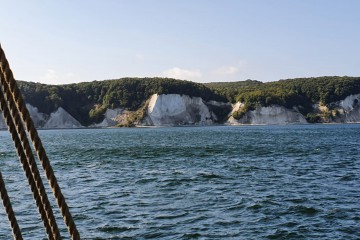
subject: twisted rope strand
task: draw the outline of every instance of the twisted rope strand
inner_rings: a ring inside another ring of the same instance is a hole
[[[49,182],[56,200],[68,229],[72,239],[77,240],[81,238],[72,217],[67,204],[59,186],[50,163],[33,122],[27,109],[18,87],[14,78],[12,72],[10,68],[4,52],[0,44],[0,69],[5,77],[5,80],[12,94],[18,110],[21,114],[22,121],[24,122],[29,135],[39,159],[45,172],[45,174]]]
[[[49,202],[38,170],[32,152],[30,148],[30,153],[23,148],[21,139],[19,137],[17,129],[15,126],[14,122],[19,123],[19,117],[12,118],[11,112],[8,107],[5,98],[3,94],[3,87],[1,87],[0,92],[0,108],[2,111],[4,119],[7,125],[10,132],[21,163],[29,184],[31,190],[40,214],[47,233],[49,239],[61,239],[61,237]],[[27,137],[23,142],[27,142],[28,147],[30,147]]]
[[[3,201],[3,204],[9,220],[12,230],[14,239],[17,240],[23,240],[20,229],[17,222],[14,211],[13,211],[11,203],[5,187],[5,184],[2,177],[1,170],[0,172],[0,194]]]

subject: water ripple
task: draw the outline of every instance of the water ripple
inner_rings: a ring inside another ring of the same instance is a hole
[[[269,126],[127,129],[60,130],[39,131],[73,215],[83,239],[358,239],[360,235],[360,206],[358,202],[360,185],[360,143],[357,139],[360,133],[360,125],[312,125],[308,126]],[[0,139],[3,144],[0,148],[1,169],[25,239],[42,239],[46,236],[17,158],[9,134],[0,131]],[[0,239],[12,238],[4,211],[0,207]],[[57,221],[64,238],[69,238],[65,227],[56,209]]]

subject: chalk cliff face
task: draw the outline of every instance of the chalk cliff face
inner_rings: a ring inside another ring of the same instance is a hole
[[[213,123],[218,120],[216,114],[209,110],[208,104],[215,107],[217,103],[213,102],[206,103],[199,97],[191,97],[186,95],[172,94],[164,94],[160,95],[154,94],[150,99],[149,104],[147,110],[147,115],[143,121],[142,120],[142,125],[159,126],[193,125],[209,125]]]
[[[307,122],[304,116],[295,110],[288,109],[284,107],[280,106],[273,105],[268,107],[260,107],[252,111],[249,111],[244,114],[244,116],[237,120],[230,115],[229,119],[227,123],[231,125],[248,124],[267,124],[272,125],[295,124],[303,124],[307,123]],[[243,107],[243,104],[238,102],[234,106],[234,111],[236,111],[242,107]]]
[[[43,113],[39,112],[37,107],[33,107],[32,105],[28,104],[26,104],[26,106],[33,121],[35,126],[38,127],[43,127],[48,119],[49,117],[48,115]]]
[[[35,126],[38,127],[42,127],[45,123],[47,121],[48,117],[47,115],[39,112],[38,109],[38,108],[31,106],[33,105],[27,104],[26,105],[26,106],[33,121]],[[2,114],[0,114],[0,129],[6,129],[7,127],[7,126],[2,116]]]
[[[357,95],[351,95],[347,97],[343,100],[332,104],[332,111],[327,108],[325,108],[319,107],[319,111],[323,112],[327,112],[331,114],[330,122],[334,122],[353,123],[359,123],[360,121],[360,94],[355,94]]]
[[[81,128],[82,126],[79,122],[63,109],[64,108],[59,107],[56,112],[51,113],[50,117],[49,118],[43,127],[44,128]]]
[[[227,120],[225,124],[230,125],[253,124],[273,124],[277,125],[286,124],[303,124],[307,123],[306,118],[295,109],[288,109],[284,107],[275,105],[265,107],[261,107],[243,114],[240,119],[236,119],[231,115],[236,111],[240,111],[244,107],[244,103],[238,102],[232,106],[228,103],[217,102],[213,101],[205,102],[202,98],[176,94],[162,94],[164,95],[153,94],[149,100],[148,106],[145,110],[145,117],[137,124],[145,126],[168,126],[191,125],[210,125],[220,120],[216,109],[222,111],[225,115],[229,113]],[[314,105],[314,113],[322,117],[322,122],[345,123],[360,123],[360,94],[356,95],[350,95],[341,101],[332,103],[326,106],[322,106],[319,104]],[[83,127],[80,123],[65,110],[61,107],[49,115],[39,112],[37,107],[26,104],[35,125],[38,128],[79,128]],[[91,127],[113,127],[119,125],[125,125],[135,112],[131,112],[121,107],[116,109],[107,109],[104,115],[104,119],[101,123],[89,125]],[[0,129],[6,129],[7,127],[2,117],[0,117]]]
[[[230,115],[227,124],[231,125],[248,124],[303,124],[307,122],[304,116],[295,109],[290,109],[280,106],[273,106],[275,105],[267,107],[260,107],[255,110],[246,112],[239,120],[236,119]],[[330,123],[360,123],[360,93],[355,95],[351,95],[340,101],[332,103],[327,106],[316,104],[313,107],[313,111],[321,117],[321,122]],[[245,105],[239,102],[233,106],[233,111],[230,113],[241,110]]]
[[[227,109],[230,111],[231,104],[212,101],[205,102],[199,97],[190,97],[186,95],[171,94],[165,95],[160,95],[154,94],[149,100],[148,106],[146,109],[145,117],[138,125],[151,126],[167,126],[190,125],[209,125],[219,120],[217,114],[212,110],[217,109]],[[79,128],[83,127],[79,122],[62,108],[61,107],[49,115],[39,112],[37,108],[28,104],[27,107],[34,122],[36,127],[45,129],[52,128]],[[126,123],[133,113],[121,108],[116,109],[107,109],[104,115],[103,121],[97,124],[90,125],[90,127],[112,127]],[[0,128],[7,128],[4,122],[1,118],[0,123]]]
[[[125,110],[121,108],[118,108],[114,109],[107,109],[104,115],[104,120],[100,123],[91,125],[91,127],[112,127],[116,126],[119,122],[120,121],[119,118],[122,114],[124,111]]]
[[[46,114],[39,112],[37,108],[29,104],[25,104],[28,110],[36,128],[42,128],[46,129],[51,128],[79,128],[83,127],[80,123],[62,108],[61,107],[56,110],[58,111],[52,112],[50,116]],[[7,127],[2,116],[1,115],[0,122],[0,128],[2,129],[6,129]]]

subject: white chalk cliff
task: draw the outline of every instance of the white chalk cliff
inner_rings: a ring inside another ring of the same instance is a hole
[[[33,121],[35,126],[38,127],[43,127],[48,119],[49,117],[48,115],[40,112],[39,111],[37,107],[33,107],[32,105],[28,104],[26,104],[26,106]]]
[[[339,121],[347,123],[359,123],[360,121],[360,94],[355,94],[357,95],[351,95],[345,98],[344,100],[340,101],[337,107],[338,114],[334,119],[335,122],[339,122]]]
[[[262,125],[260,124],[272,125],[295,124],[303,124],[307,123],[307,122],[304,116],[295,110],[286,108],[282,106],[273,105],[268,107],[258,107],[257,109],[247,112],[238,120],[231,116],[230,116],[226,124],[232,125],[247,124]],[[241,109],[245,104],[238,102],[234,106],[232,113]]]
[[[43,127],[44,128],[81,128],[82,126],[79,122],[61,107],[59,107],[56,112],[51,113],[50,117],[49,118]]]
[[[112,127],[116,126],[119,122],[119,119],[117,119],[121,116],[124,111],[124,109],[120,108],[117,108],[113,109],[107,109],[104,115],[104,117],[103,121],[97,124],[94,124],[90,126],[92,127]]]
[[[31,106],[33,105],[27,104],[26,105],[26,106],[33,121],[36,127],[43,126],[47,120],[48,116],[46,114],[38,112],[38,108]],[[2,116],[2,114],[0,114],[1,115],[0,120],[0,129],[6,129],[7,127],[7,126]]]
[[[215,109],[226,110],[222,112],[227,112],[231,105],[227,103],[212,101],[205,102],[202,98],[176,94],[153,94],[150,99],[145,114],[145,118],[140,121],[138,125],[153,126],[168,126],[191,125],[210,125],[219,120],[215,113]],[[242,102],[238,102],[232,106],[232,110],[229,114],[226,124],[230,125],[253,124],[272,124],[276,125],[287,124],[303,124],[307,123],[305,117],[295,109],[290,109],[280,106],[274,105],[266,107],[258,107],[257,109],[244,113],[240,119],[236,119],[231,115],[236,111],[240,111],[244,106]],[[355,95],[351,95],[340,101],[332,103],[326,106],[318,104],[314,104],[314,113],[332,116],[322,122],[347,123],[360,123],[360,94]],[[35,125],[38,128],[79,128],[83,127],[80,123],[65,110],[61,107],[49,115],[39,112],[39,109],[27,103],[27,107]],[[104,115],[104,119],[101,123],[89,125],[91,127],[113,127],[125,122],[132,113],[121,108],[115,109],[107,109]],[[7,127],[2,117],[0,117],[0,129],[6,129]]]
[[[37,107],[35,107],[29,104],[25,104],[28,110],[36,128],[79,128],[83,127],[80,123],[62,108],[61,107],[57,109],[58,110],[54,112],[49,115],[39,112]],[[2,129],[6,129],[7,127],[2,116],[0,118],[0,128]]]
[[[297,109],[288,109],[281,106],[277,106],[273,105],[268,107],[260,107],[255,110],[246,112],[242,117],[238,120],[230,116],[226,124],[232,125],[247,124],[303,124],[307,122],[304,116],[297,111]],[[316,103],[313,107],[315,113],[326,114],[326,113],[331,117],[327,119],[323,120],[324,122],[335,123],[360,123],[360,94],[356,94],[354,95],[350,95],[341,101],[332,103],[328,106],[324,106]],[[233,110],[231,113],[241,110],[241,108],[245,105],[239,102],[233,106]]]
[[[157,126],[165,126],[188,125],[208,125],[213,124],[217,120],[217,116],[211,111],[202,98],[198,97],[191,97],[186,95],[172,94],[161,94],[163,95],[153,94],[150,99],[147,110],[147,115],[143,121],[142,120],[142,125]],[[209,102],[209,104],[215,105],[215,102]]]

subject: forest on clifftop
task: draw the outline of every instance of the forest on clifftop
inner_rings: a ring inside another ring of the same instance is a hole
[[[245,104],[243,111],[251,110],[259,106],[269,106],[274,104],[290,108],[296,107],[304,115],[311,113],[313,104],[319,103],[326,105],[342,100],[348,95],[360,93],[360,77],[352,77],[324,76],[326,77],[288,79],[265,83],[253,80],[234,82],[222,82],[201,84],[188,81],[165,78],[124,78],[112,80],[97,81],[63,85],[49,85],[31,82],[17,81],[26,102],[38,108],[40,112],[48,114],[55,111],[59,107],[63,108],[85,126],[102,120],[106,109],[122,107],[131,110],[135,110],[143,106],[152,94],[177,94],[188,95],[192,97],[200,97],[206,101],[235,102],[239,101]]]
[[[108,108],[125,108],[133,111],[141,107],[152,94],[181,94],[188,95],[192,97],[200,97],[206,101],[213,100],[227,102],[226,98],[215,93],[214,91],[202,84],[168,78],[120,78],[122,79],[87,82],[63,85],[47,85],[33,82],[17,81],[26,102],[38,108],[39,111],[48,114],[55,111],[58,107],[62,107],[82,124],[86,126],[95,122],[99,122],[103,119],[103,115]]]

